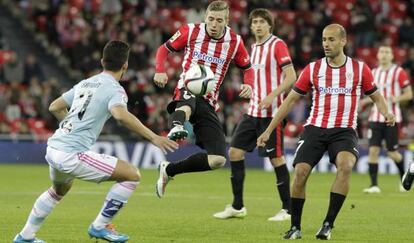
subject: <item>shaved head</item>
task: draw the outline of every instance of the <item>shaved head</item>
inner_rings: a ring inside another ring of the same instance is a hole
[[[329,25],[324,28],[324,32],[326,30],[335,31],[341,39],[342,38],[346,38],[346,31],[344,27],[342,25],[338,24],[331,24]]]

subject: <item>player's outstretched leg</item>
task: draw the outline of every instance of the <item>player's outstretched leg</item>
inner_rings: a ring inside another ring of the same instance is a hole
[[[166,187],[168,183],[175,175],[184,173],[197,172],[207,171],[218,168],[224,166],[226,160],[224,156],[213,155],[209,155],[201,152],[191,155],[185,159],[177,162],[171,163],[165,161],[160,163],[159,172],[159,177],[156,184],[156,193],[159,198],[164,197]]]
[[[46,242],[35,237],[35,236],[39,229],[40,229],[46,218],[52,211],[63,197],[71,188],[72,183],[71,181],[66,184],[55,185],[40,195],[37,199],[35,203],[27,221],[24,227],[20,233],[14,237],[13,243],[21,243],[28,242],[37,243],[41,243]]]
[[[414,161],[410,166],[407,171],[404,175],[402,179],[402,184],[405,190],[407,190],[407,191],[411,189],[412,184],[414,180]]]
[[[113,219],[127,202],[129,198],[135,190],[139,183],[140,175],[137,169],[132,165],[122,160],[118,160],[116,167],[109,180],[119,181],[113,185],[107,195],[103,207],[94,221],[90,226],[88,230],[88,233],[91,238],[102,239],[111,242],[125,242],[129,240],[129,236],[117,232],[112,224]]]

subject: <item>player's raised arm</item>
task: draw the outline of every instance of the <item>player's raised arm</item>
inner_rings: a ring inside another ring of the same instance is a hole
[[[167,151],[173,151],[179,147],[177,143],[166,138],[158,135],[153,132],[141,123],[134,115],[129,112],[125,106],[117,105],[111,108],[110,111],[113,117],[118,121],[125,127],[131,131],[143,137],[161,149],[165,154]]]
[[[189,28],[188,25],[184,25],[166,42],[157,49],[155,65],[155,70],[156,72],[154,76],[154,82],[157,86],[163,88],[167,84],[168,78],[165,68],[164,64],[170,52],[177,52],[183,49],[187,43],[188,33]]]

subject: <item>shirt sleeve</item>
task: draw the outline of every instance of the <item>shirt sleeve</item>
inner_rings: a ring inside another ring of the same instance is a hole
[[[109,111],[112,107],[120,105],[121,106],[127,106],[128,98],[125,90],[121,87],[115,90],[115,91],[110,98],[109,102],[108,103],[108,109]]]
[[[410,85],[410,81],[406,72],[403,68],[399,68],[401,69],[397,78],[397,79],[401,88],[403,89],[408,86]]]
[[[181,50],[186,46],[188,39],[189,29],[188,25],[182,25],[177,31],[165,44],[169,51],[173,52],[177,52]]]
[[[67,104],[69,108],[72,105],[74,97],[74,88],[72,88],[66,92],[62,94],[62,97]]]
[[[283,67],[292,63],[288,48],[285,42],[280,40],[275,44],[275,57],[280,68],[284,68]]]
[[[308,64],[301,73],[297,81],[296,82],[294,87],[293,90],[301,95],[306,95],[309,91],[311,87],[310,72],[310,67]]]
[[[376,91],[377,91],[377,88],[375,84],[371,69],[364,63],[363,65],[362,74],[362,91],[363,91],[365,95],[370,95]]]
[[[247,69],[251,67],[250,58],[248,53],[245,47],[243,40],[241,38],[240,43],[236,52],[236,54],[234,58],[234,62],[237,67],[241,69]]]

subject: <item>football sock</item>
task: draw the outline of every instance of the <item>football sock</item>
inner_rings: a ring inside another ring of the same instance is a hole
[[[38,197],[32,209],[26,224],[20,233],[21,236],[25,239],[31,239],[35,238],[35,233],[39,230],[45,219],[52,211],[54,208],[62,198],[62,196],[57,195],[52,187],[46,191]]]
[[[401,161],[397,163],[396,161],[395,163],[398,169],[401,180],[405,172],[404,165],[404,159],[401,160]]]
[[[287,210],[290,211],[290,184],[289,186],[290,177],[286,164],[282,165],[274,168],[277,180],[276,184],[278,189],[279,195],[282,202],[282,208]]]
[[[232,207],[237,210],[239,210],[243,208],[243,190],[245,174],[245,165],[244,160],[239,160],[241,161],[231,161],[230,166],[231,164],[231,180],[233,196],[233,200]]]
[[[174,163],[170,163],[166,168],[167,175],[171,177],[172,177],[178,174],[192,172],[198,172],[211,170],[211,169],[208,162],[208,155],[205,153],[200,153],[202,152],[191,155],[185,159]]]
[[[369,173],[371,180],[371,186],[378,186],[377,178],[378,172],[378,164],[376,163],[368,163],[369,167]]]
[[[414,173],[414,163],[411,163],[410,168],[409,169],[410,173]]]
[[[305,199],[299,198],[293,198],[292,196],[291,201],[291,224],[292,228],[294,226],[298,229],[300,230],[301,228],[301,220],[302,212],[305,201]]]
[[[100,212],[93,223],[94,228],[99,230],[104,228],[113,221],[112,220],[119,211],[128,200],[136,188],[139,182],[131,181],[125,181],[123,182],[115,183],[109,191],[107,195],[103,206]]]
[[[328,211],[325,219],[324,222],[327,222],[333,227],[334,222],[345,200],[346,196],[344,195],[332,192],[330,194],[330,199]]]
[[[184,124],[186,119],[186,115],[184,111],[180,110],[175,110],[169,117],[169,119],[168,124],[170,128],[172,128],[177,125],[182,125]]]

